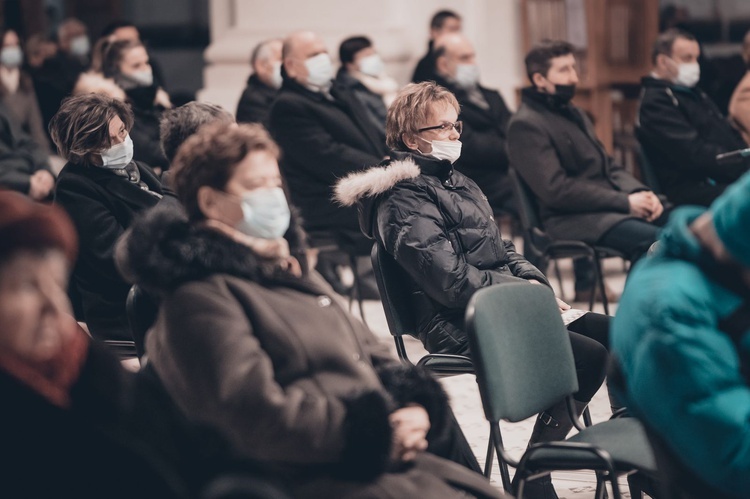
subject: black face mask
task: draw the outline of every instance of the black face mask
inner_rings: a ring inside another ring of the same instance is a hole
[[[575,94],[576,88],[576,84],[565,85],[555,84],[555,92],[552,96],[555,102],[560,105],[567,105],[571,101]]]

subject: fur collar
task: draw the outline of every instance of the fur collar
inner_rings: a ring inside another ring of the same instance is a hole
[[[116,251],[116,260],[120,271],[127,281],[137,284],[148,291],[159,294],[169,291],[186,282],[204,278],[212,274],[223,273],[245,278],[255,282],[266,283],[292,280],[291,276],[282,275],[278,269],[246,247],[213,230],[190,223],[178,202],[161,203],[141,216],[119,242]],[[298,253],[299,247],[295,247],[295,242],[290,240],[290,251],[294,254]]]
[[[351,173],[337,182],[334,189],[334,200],[344,206],[352,206],[364,198],[375,197],[386,192],[395,186],[398,182],[418,177],[421,172],[420,168],[410,157],[402,160],[394,161],[386,166],[376,166],[360,172]]]

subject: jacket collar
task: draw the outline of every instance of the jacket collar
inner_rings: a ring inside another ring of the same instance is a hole
[[[454,171],[453,166],[448,160],[440,160],[417,153],[396,151],[392,151],[391,158],[397,161],[402,161],[408,159],[414,161],[419,168],[422,174],[433,176],[439,179],[441,183],[445,184],[446,182],[451,183]]]
[[[676,84],[670,81],[654,77],[649,75],[642,78],[641,83],[643,88],[666,89],[686,95],[687,95],[695,99],[700,99],[703,92],[697,87],[688,87]]]
[[[142,206],[154,206],[159,199],[147,192],[126,178],[104,168],[83,164],[69,163],[65,168],[76,174],[89,178],[104,188],[112,195],[129,205]],[[136,162],[140,174],[140,178],[148,187],[151,191],[161,195],[163,194],[161,183],[151,170],[142,166]]]
[[[530,86],[523,88],[521,92],[522,102],[536,108],[540,107],[554,112],[562,114],[567,116],[574,112],[574,106],[569,103],[561,105],[552,95],[538,91],[534,86]]]

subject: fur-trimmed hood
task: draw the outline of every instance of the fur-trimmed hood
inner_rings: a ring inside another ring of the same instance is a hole
[[[394,161],[388,164],[376,166],[366,170],[349,174],[337,182],[334,189],[334,200],[344,206],[352,206],[364,198],[375,197],[388,191],[400,181],[415,178],[422,172],[419,167],[411,157],[406,159]]]
[[[257,282],[268,282],[288,279],[267,261],[257,255],[248,247],[234,241],[214,230],[191,223],[188,219],[181,205],[175,199],[165,198],[163,202],[142,215],[118,242],[115,253],[118,268],[126,281],[137,284],[150,292],[159,294],[169,291],[186,282],[199,279],[215,273],[224,273],[242,277]],[[289,243],[291,254],[297,257],[306,273],[304,234],[299,226],[297,215],[293,214],[292,223],[285,237]]]
[[[381,164],[362,171],[352,173],[339,180],[334,187],[334,200],[342,206],[351,206],[358,205],[360,228],[368,237],[373,238],[374,211],[377,198],[390,191],[400,182],[418,179],[422,174],[437,177],[441,182],[452,183],[454,179],[454,171],[450,162],[408,152],[392,151],[390,155],[391,159]]]

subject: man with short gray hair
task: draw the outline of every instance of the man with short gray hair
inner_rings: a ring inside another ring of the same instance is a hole
[[[247,81],[247,85],[239,101],[236,114],[237,121],[244,123],[260,123],[268,128],[268,123],[270,108],[278,90],[282,84],[281,69],[282,47],[282,39],[271,39],[259,43],[252,52],[250,62],[253,72]]]

